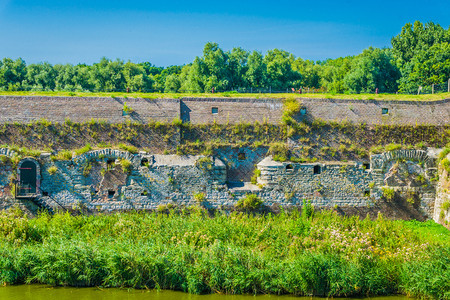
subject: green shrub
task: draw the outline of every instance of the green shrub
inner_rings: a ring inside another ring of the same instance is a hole
[[[57,153],[57,155],[51,157],[53,161],[58,160],[71,160],[72,158],[73,152],[69,150],[62,150]]]
[[[443,202],[441,206],[441,209],[445,211],[448,211],[450,207],[450,201],[448,200],[444,202]]]
[[[263,204],[263,200],[259,198],[256,194],[247,194],[246,196],[238,200],[239,201],[235,204],[236,208],[245,210],[249,211],[253,211],[258,209],[261,208],[262,204]]]
[[[202,192],[199,192],[194,194],[194,198],[198,204],[202,204],[206,199],[206,194]]]
[[[87,144],[82,148],[74,150],[75,155],[77,155],[78,156],[88,152],[92,150],[92,146],[89,144]]]
[[[211,157],[202,157],[198,159],[195,164],[200,170],[207,171],[212,170],[213,166],[213,161]]]
[[[132,164],[130,160],[126,159],[122,159],[121,161],[120,159],[121,168],[122,166],[122,171],[125,173],[131,173],[132,168]]]
[[[127,105],[127,102],[124,102],[123,108],[123,112],[127,115],[131,114],[134,111],[131,107]]]
[[[56,166],[52,166],[48,168],[47,171],[50,175],[52,175],[56,174],[56,173],[58,169]]]
[[[383,187],[382,186],[382,190],[383,196],[385,199],[390,201],[394,199],[395,194],[395,190],[393,188]]]
[[[272,158],[276,161],[287,161],[289,158],[289,149],[287,144],[285,143],[278,142],[274,143],[271,143],[269,148],[268,153],[274,157]]]
[[[450,174],[450,160],[448,158],[444,158],[441,162],[441,163],[443,167],[447,172],[447,174]]]
[[[310,200],[306,201],[307,200],[303,200],[302,211],[302,217],[306,219],[311,218],[313,217],[315,209],[313,205],[312,205]]]
[[[251,178],[251,183],[253,184],[257,184],[257,178],[261,175],[261,171],[258,169],[256,168],[255,167],[254,172]]]
[[[128,145],[121,143],[118,145],[118,148],[129,152],[133,154],[137,154],[139,151],[136,146]]]
[[[386,145],[385,147],[385,151],[393,151],[402,149],[402,145],[398,144],[391,143],[391,144]]]

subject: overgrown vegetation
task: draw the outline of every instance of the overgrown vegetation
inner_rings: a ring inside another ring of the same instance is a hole
[[[294,212],[266,216],[240,213],[218,214],[212,217],[199,207],[181,210],[179,214],[173,212],[170,204],[160,208],[161,213],[122,213],[92,216],[72,216],[68,214],[42,215],[30,220],[18,212],[0,212],[0,284],[41,283],[53,285],[149,288],[181,290],[192,293],[263,294],[282,294],[356,297],[372,295],[405,294],[410,296],[449,299],[450,283],[450,232],[434,222],[398,221],[385,220],[381,215],[376,220],[342,217],[331,211],[316,212],[312,214]]]
[[[368,126],[364,124],[354,124],[347,122],[326,122],[320,119],[299,122],[293,119],[291,125],[287,126],[262,123],[216,124],[218,123],[193,125],[188,123],[174,124],[155,122],[144,123],[130,122],[111,124],[101,120],[93,120],[83,123],[75,123],[68,120],[63,124],[50,122],[43,120],[26,124],[16,123],[0,124],[0,144],[13,150],[20,155],[37,157],[44,151],[53,153],[52,160],[71,160],[73,151],[77,156],[93,149],[112,148],[137,153],[142,150],[152,153],[201,155],[208,156],[215,155],[217,150],[223,148],[240,148],[244,147],[265,149],[278,161],[311,162],[318,160],[338,161],[355,160],[368,160],[369,154],[402,149],[422,149],[426,147],[442,148],[450,142],[450,126],[419,125],[415,126],[403,125],[382,125]],[[293,146],[290,150],[286,142],[288,138]],[[296,111],[298,102],[289,109]],[[442,160],[449,150],[444,149]]]
[[[263,200],[255,194],[247,194],[246,196],[238,200],[238,201],[235,206],[239,209],[247,211],[253,211],[257,210],[261,208],[263,204]]]

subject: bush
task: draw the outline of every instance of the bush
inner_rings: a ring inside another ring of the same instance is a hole
[[[255,167],[254,172],[251,178],[251,183],[253,184],[257,184],[257,178],[261,175],[261,171],[258,169],[256,168]]]
[[[132,168],[132,164],[130,160],[126,159],[122,159],[121,161],[120,159],[120,163],[122,167],[123,172],[126,173],[131,173]]]
[[[269,148],[268,153],[272,155],[274,160],[277,161],[287,161],[289,158],[289,150],[288,145],[284,143],[279,142],[277,143],[271,143]]]
[[[121,143],[118,145],[118,148],[129,152],[133,154],[137,154],[139,151],[136,146],[128,145]]]
[[[382,188],[383,195],[385,199],[390,201],[394,199],[395,194],[395,190],[393,188],[383,187]]]
[[[47,171],[50,175],[52,175],[56,174],[56,173],[58,169],[56,166],[52,166],[48,168]]]
[[[261,208],[262,204],[263,204],[263,200],[259,198],[256,194],[247,194],[246,196],[238,200],[236,204],[236,208],[245,210],[249,211],[253,211],[258,209]]]
[[[194,194],[194,198],[198,204],[202,204],[206,199],[206,194],[202,192],[199,192]]]

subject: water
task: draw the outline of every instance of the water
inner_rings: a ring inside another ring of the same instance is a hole
[[[19,285],[15,286],[0,287],[0,299],[3,300],[144,300],[236,300],[301,300],[322,299],[320,298],[284,296],[264,295],[257,296],[245,295],[222,295],[218,294],[204,295],[193,295],[181,292],[167,291],[123,289],[78,288],[60,287],[52,287],[41,285]],[[382,300],[405,300],[410,298],[403,296],[391,296],[389,297],[377,297],[371,299]]]

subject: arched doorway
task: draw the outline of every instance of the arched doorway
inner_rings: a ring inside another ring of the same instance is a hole
[[[40,168],[38,162],[30,158],[26,158],[19,163],[18,168],[18,179],[16,193],[16,197],[34,197],[40,193]]]

